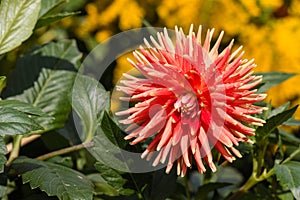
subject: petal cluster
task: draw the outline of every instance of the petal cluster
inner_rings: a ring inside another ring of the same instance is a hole
[[[135,61],[128,60],[144,77],[137,77],[124,73],[124,78],[116,88],[128,95],[120,99],[130,102],[133,106],[115,114],[124,118],[119,122],[128,126],[125,131],[129,133],[124,139],[132,140],[131,145],[136,144],[145,140],[150,140],[150,144],[142,154],[142,158],[153,159],[153,166],[164,162],[167,166],[165,172],[169,173],[175,162],[178,175],[184,176],[188,168],[192,166],[192,160],[194,159],[200,173],[205,173],[207,164],[212,171],[216,171],[211,151],[214,147],[227,161],[232,162],[237,157],[241,157],[240,153],[235,147],[241,142],[253,143],[247,136],[253,136],[255,130],[248,125],[259,126],[263,125],[264,120],[252,116],[260,113],[265,109],[252,104],[263,100],[267,96],[263,94],[258,94],[255,88],[261,81],[263,77],[253,75],[254,60],[242,59],[244,52],[241,51],[242,47],[232,52],[233,40],[220,54],[218,50],[224,33],[222,31],[212,48],[211,43],[214,29],[208,30],[203,43],[201,41],[201,25],[196,34],[191,26],[189,34],[185,35],[182,29],[175,28],[175,33],[170,37],[166,29],[162,32],[157,32],[157,40],[150,36],[152,46],[145,38],[145,46],[134,52]]]

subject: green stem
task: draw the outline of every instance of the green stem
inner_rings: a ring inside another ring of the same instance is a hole
[[[240,199],[241,196],[255,185],[260,182],[274,175],[274,168],[270,169],[267,173],[266,170],[258,177],[256,176],[257,174],[257,162],[254,158],[253,163],[253,170],[252,174],[245,184],[235,193],[228,199],[231,200]],[[281,163],[284,164],[290,161],[297,155],[300,153],[300,145],[299,148],[295,151],[287,158]]]
[[[46,160],[53,157],[69,153],[80,150],[85,148],[92,147],[94,143],[92,142],[86,142],[88,143],[84,143],[69,147],[55,151],[42,155],[36,158],[38,160]]]
[[[6,164],[8,167],[12,162],[12,161],[18,157],[19,155],[20,149],[22,138],[24,136],[20,135],[18,135],[13,138],[12,150],[10,154],[9,158]]]
[[[300,153],[300,145],[297,150],[293,152],[290,156],[283,161],[282,164],[286,164],[285,163],[290,161],[296,156]]]

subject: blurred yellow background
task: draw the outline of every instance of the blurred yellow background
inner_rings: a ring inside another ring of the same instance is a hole
[[[224,44],[228,44],[231,39],[235,37],[235,46],[243,45],[246,53],[244,58],[255,58],[257,66],[256,71],[261,72],[279,71],[283,72],[296,73],[300,72],[300,0],[183,0],[179,1],[161,0],[94,0],[87,3],[85,7],[86,15],[82,16],[74,29],[75,35],[83,40],[92,36],[98,43],[119,32],[134,28],[145,26],[145,21],[155,27],[166,27],[173,30],[175,25],[180,26],[187,32],[191,23],[196,27],[200,24],[204,25],[204,29],[211,28],[216,28],[215,38],[221,30],[225,30]],[[279,106],[289,100],[293,105],[300,103],[300,77],[296,76],[282,84],[271,89],[268,93],[268,100],[272,100],[273,106]],[[114,73],[114,80],[117,81],[123,72],[127,72],[131,67],[123,57],[117,60],[117,66]],[[62,22],[66,25],[70,24],[71,18],[67,18]],[[300,119],[300,111],[298,111],[296,118]]]

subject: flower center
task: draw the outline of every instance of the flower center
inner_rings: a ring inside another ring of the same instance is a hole
[[[175,109],[177,109],[181,114],[182,115],[192,115],[192,117],[197,113],[197,109],[199,109],[197,105],[197,98],[194,94],[190,93],[186,93],[185,95],[181,95],[177,100],[174,105]]]

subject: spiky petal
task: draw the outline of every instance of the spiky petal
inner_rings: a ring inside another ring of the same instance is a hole
[[[184,176],[187,170],[192,164],[193,157],[201,174],[206,171],[204,160],[213,172],[217,170],[213,160],[211,149],[215,148],[227,161],[231,162],[242,155],[235,147],[241,142],[253,143],[247,136],[254,136],[254,129],[245,125],[263,126],[264,120],[251,116],[262,112],[265,108],[253,105],[253,103],[261,101],[265,98],[266,94],[258,94],[254,87],[261,83],[262,77],[253,75],[254,60],[243,60],[242,56],[241,47],[231,53],[233,41],[219,54],[218,49],[224,33],[220,34],[214,46],[210,47],[214,29],[208,30],[203,45],[201,41],[201,25],[196,35],[193,31],[193,26],[191,26],[189,34],[185,35],[181,29],[175,28],[175,44],[170,38],[167,31],[157,33],[158,42],[151,36],[152,47],[145,39],[146,49],[142,47],[133,53],[136,61],[128,60],[145,77],[139,78],[124,74],[125,78],[118,87],[119,90],[129,95],[129,98],[122,98],[136,104],[132,107],[116,113],[116,115],[127,117],[119,122],[127,125],[130,132],[124,139],[132,140],[131,144],[136,144],[150,138],[154,138],[142,155],[143,158],[151,159],[153,152],[158,151],[152,165],[156,165],[160,162],[167,164],[166,170],[168,174],[177,160],[177,174]]]

